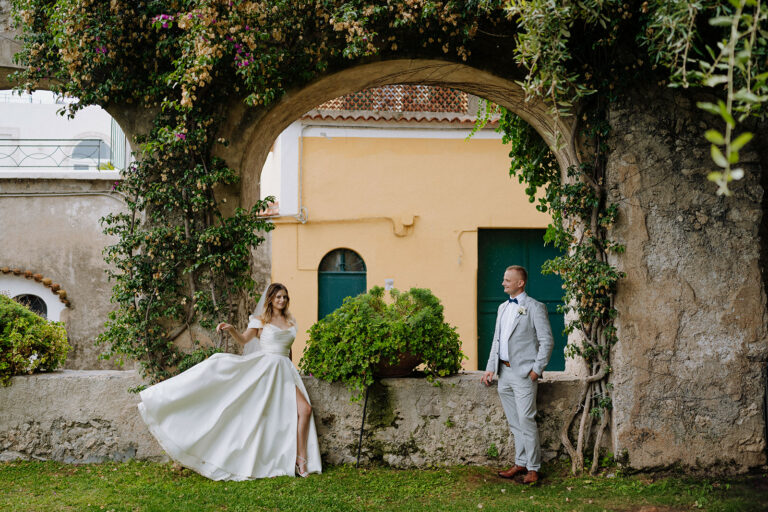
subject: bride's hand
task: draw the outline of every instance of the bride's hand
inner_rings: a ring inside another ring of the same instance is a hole
[[[217,332],[224,331],[230,332],[233,328],[233,326],[224,322],[222,322],[217,325],[216,330]]]

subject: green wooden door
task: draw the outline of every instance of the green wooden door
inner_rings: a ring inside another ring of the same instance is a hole
[[[350,296],[354,297],[366,291],[366,266],[361,257],[354,251],[347,249],[338,249],[328,253],[320,263],[318,274],[318,320],[323,318],[341,306],[345,298]]]
[[[547,260],[560,254],[558,250],[549,245],[545,246],[543,241],[544,229],[478,229],[478,339],[479,369],[484,370],[489,356],[498,305],[509,297],[504,293],[501,283],[505,269],[511,265],[523,265],[529,273],[526,292],[535,299],[546,304],[555,342],[554,348],[547,371],[565,370],[564,350],[566,343],[563,314],[556,310],[562,302],[562,280],[556,275],[541,275],[541,265]]]

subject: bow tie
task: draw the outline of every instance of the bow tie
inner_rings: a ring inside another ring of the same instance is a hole
[[[518,304],[518,302],[517,298],[510,298],[508,299],[509,303],[513,303]]]

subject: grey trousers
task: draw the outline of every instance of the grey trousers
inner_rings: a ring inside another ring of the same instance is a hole
[[[498,381],[498,391],[503,408],[514,437],[515,453],[515,464],[531,470],[539,471],[541,464],[541,454],[539,434],[535,417],[537,412],[536,401],[538,382],[531,381],[529,377],[520,378],[509,368],[501,364]]]

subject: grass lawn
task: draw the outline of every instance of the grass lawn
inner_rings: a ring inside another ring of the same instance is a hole
[[[714,511],[768,510],[768,477],[764,474],[728,479],[694,479],[676,476],[658,476],[570,477],[563,466],[544,467],[544,480],[534,488],[498,478],[492,469],[477,467],[454,467],[420,471],[379,468],[357,470],[347,466],[327,467],[325,473],[304,479],[284,477],[245,482],[212,482],[186,469],[179,470],[170,465],[132,461],[127,463],[69,465],[53,462],[20,462],[0,463],[0,510],[5,511],[251,511],[258,510],[333,511],[342,510],[529,511],[617,511],[654,512],[700,509]]]

